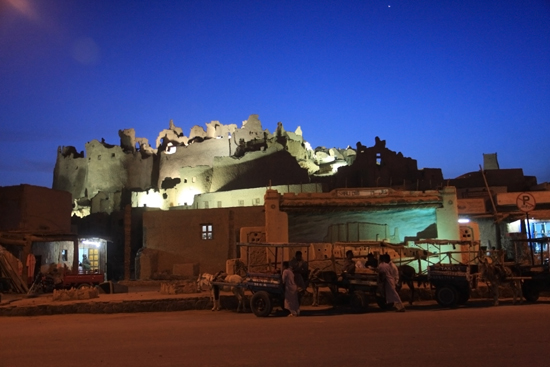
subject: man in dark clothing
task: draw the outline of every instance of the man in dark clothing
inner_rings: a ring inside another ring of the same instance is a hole
[[[308,265],[307,261],[303,260],[302,251],[296,251],[295,256],[290,260],[289,265],[294,274],[294,280],[298,288],[298,293],[306,290],[309,272]]]
[[[355,267],[355,262],[353,259],[353,251],[349,249],[346,253],[346,258],[345,258],[342,270],[343,275],[347,274],[350,275],[354,275],[356,266]]]

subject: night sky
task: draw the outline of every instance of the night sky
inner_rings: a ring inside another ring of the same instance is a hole
[[[314,147],[354,147],[358,141],[373,147],[376,135],[385,140],[388,148],[418,161],[418,168],[441,168],[446,179],[479,169],[484,153],[498,153],[500,168],[523,168],[525,174],[537,176],[539,182],[550,181],[550,0],[375,1],[280,1],[204,1],[0,0],[0,186],[30,184],[51,187],[58,146],[75,146],[79,152],[93,139],[119,144],[118,130],[133,127],[138,137],[146,137],[153,144],[159,132],[168,127],[170,118],[189,136],[190,127],[214,120],[240,125],[251,114],[258,114],[264,128],[274,131],[279,120],[289,132],[301,126],[305,139]]]

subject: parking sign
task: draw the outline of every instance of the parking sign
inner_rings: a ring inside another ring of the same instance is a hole
[[[533,195],[529,193],[522,193],[517,197],[516,201],[517,207],[524,212],[529,212],[535,209],[536,203],[536,201]]]

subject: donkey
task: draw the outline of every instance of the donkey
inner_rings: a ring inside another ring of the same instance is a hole
[[[396,289],[399,293],[403,285],[403,283],[407,285],[411,293],[409,301],[409,304],[412,305],[415,297],[415,291],[414,280],[416,276],[416,271],[412,266],[408,265],[401,265],[397,267],[399,274],[399,279],[396,285]]]
[[[197,288],[199,292],[205,288],[211,291],[211,297],[213,305],[212,311],[219,311],[221,306],[220,303],[220,296],[219,294],[220,290],[225,291],[231,291],[236,297],[238,301],[237,312],[244,311],[245,309],[245,303],[244,288],[239,286],[221,286],[212,284],[212,282],[242,283],[243,279],[241,276],[236,274],[227,275],[221,271],[215,274],[204,273],[200,274],[197,280]]]
[[[481,277],[485,279],[488,284],[490,292],[493,296],[493,306],[499,306],[499,289],[501,285],[509,286],[512,292],[513,300],[513,304],[516,304],[517,299],[519,296],[519,304],[523,303],[521,280],[513,278],[515,275],[512,269],[500,263],[495,261],[491,257],[480,256],[479,262]]]
[[[329,287],[333,295],[337,295],[338,291],[337,285],[338,277],[335,271],[324,271],[317,268],[310,273],[309,278],[309,285],[311,285],[313,291],[313,295],[312,306],[319,306],[319,287]]]

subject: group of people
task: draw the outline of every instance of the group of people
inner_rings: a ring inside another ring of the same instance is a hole
[[[306,290],[309,271],[307,261],[303,260],[303,255],[301,251],[296,251],[295,256],[289,261],[283,261],[282,281],[285,288],[284,307],[290,312],[288,316],[293,317],[300,315],[300,305],[301,297]],[[374,255],[370,254],[367,257],[366,265],[375,268],[378,273],[380,291],[385,297],[388,304],[392,303],[398,312],[405,312],[405,308],[401,300],[396,288],[399,278],[399,271],[396,265],[392,262],[389,254],[384,254],[380,255],[379,261],[375,259]],[[357,266],[365,267],[362,263],[360,264],[353,260],[353,251],[347,250],[342,269],[342,277],[354,276]]]
[[[300,309],[301,297],[306,290],[308,277],[309,273],[308,264],[303,258],[303,255],[301,251],[296,251],[295,256],[289,261],[284,261],[282,265],[283,266],[282,279],[285,288],[284,307],[291,312],[287,315],[291,317],[300,315]]]

